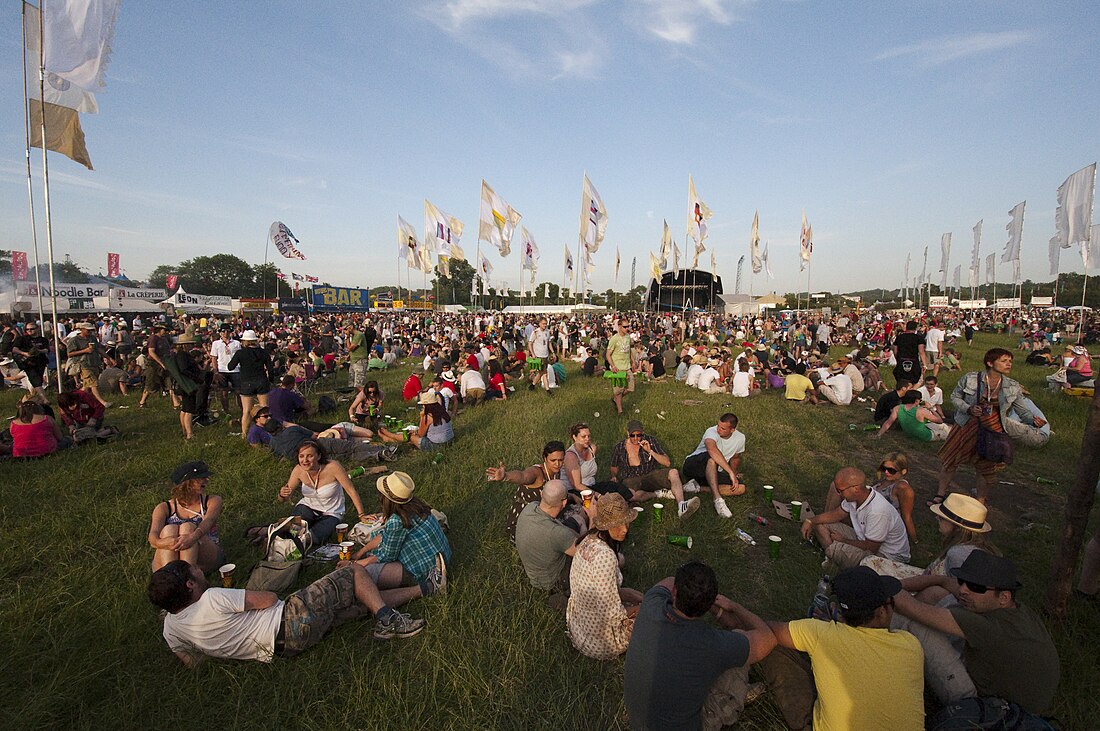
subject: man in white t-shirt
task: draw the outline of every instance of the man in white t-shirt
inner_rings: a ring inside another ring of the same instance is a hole
[[[933,374],[938,376],[938,373],[944,339],[944,332],[938,327],[939,323],[933,320],[931,325],[925,336],[925,354],[927,362],[926,369],[932,370]]]
[[[218,658],[270,662],[277,656],[292,657],[314,645],[334,626],[372,613],[376,618],[374,638],[383,639],[412,637],[422,631],[427,621],[394,611],[386,602],[403,599],[407,589],[379,591],[364,566],[351,562],[289,596],[284,603],[274,592],[210,587],[201,571],[184,560],[174,560],[152,574],[147,590],[151,603],[168,612],[164,619],[163,636],[172,652],[188,667],[195,667],[204,655]],[[439,560],[429,576],[435,592],[445,586],[445,570],[439,570]]]
[[[697,382],[697,388],[706,393],[713,394],[724,393],[726,392],[719,372],[716,367],[721,363],[716,359],[710,359],[706,368],[699,374]]]
[[[220,332],[219,339],[212,343],[210,351],[210,358],[217,374],[214,382],[218,389],[223,411],[228,412],[228,396],[230,392],[236,394],[239,387],[239,366],[231,370],[228,367],[229,362],[241,347],[240,342],[233,337],[228,327],[223,327]]]
[[[921,395],[922,405],[926,407],[942,419],[945,417],[942,409],[943,399],[943,393],[942,389],[938,387],[938,378],[933,375],[929,375],[924,380],[924,385],[918,390]]]
[[[696,360],[692,360],[694,361],[689,365],[685,379],[685,385],[691,387],[698,388],[699,380],[705,369],[703,365]]]
[[[825,550],[826,556],[838,569],[859,565],[866,556],[877,555],[902,563],[909,563],[910,547],[904,523],[899,513],[885,496],[867,485],[865,473],[853,467],[845,467],[836,473],[831,487],[843,498],[839,507],[803,521],[801,529],[803,538],[808,540],[813,532]]]
[[[737,430],[738,418],[732,413],[725,413],[719,419],[717,424],[707,429],[695,451],[685,459],[681,473],[689,479],[709,486],[712,494],[716,511],[722,518],[731,518],[732,514],[723,496],[735,496],[745,493],[745,486],[739,483],[737,473],[746,443],[745,435]]]
[[[853,397],[853,384],[851,378],[843,372],[839,372],[831,375],[824,379],[818,387],[818,391],[827,399],[832,403],[838,405],[850,405]]]

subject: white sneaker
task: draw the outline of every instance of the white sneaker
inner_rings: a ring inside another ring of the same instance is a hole
[[[693,479],[683,484],[683,491],[686,493],[697,493],[701,491],[701,489],[699,485],[695,479]]]
[[[717,513],[720,517],[728,519],[732,518],[732,514],[723,498],[714,498],[714,505]]]
[[[679,517],[680,521],[685,521],[695,513],[700,508],[700,501],[698,497],[692,497],[691,499],[680,502],[678,507]]]
[[[663,489],[655,492],[655,497],[666,500],[673,500],[675,497],[673,493],[670,489]]]

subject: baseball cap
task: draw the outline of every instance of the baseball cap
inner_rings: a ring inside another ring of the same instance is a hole
[[[873,569],[865,566],[855,566],[842,571],[833,579],[833,588],[842,610],[869,611],[883,605],[903,588],[901,583],[894,577],[877,574]]]

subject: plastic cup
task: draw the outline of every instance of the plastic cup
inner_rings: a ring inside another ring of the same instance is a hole
[[[775,535],[771,535],[768,537],[769,543],[769,558],[774,561],[778,559],[781,540],[781,537]]]
[[[801,514],[802,502],[798,501],[791,501],[790,506],[790,510],[793,520],[797,522],[801,522]]]
[[[219,568],[219,573],[222,580],[222,584],[224,588],[231,588],[234,583],[234,576],[236,567],[235,564],[230,563],[224,565]]]
[[[337,543],[341,543],[345,541],[346,536],[348,528],[349,527],[347,523],[341,523],[335,526],[336,535],[336,539]]]
[[[662,518],[663,508],[663,504],[659,503],[655,503],[652,505],[653,519],[654,522],[661,522]]]
[[[693,540],[691,536],[675,535],[670,535],[668,538],[668,542],[673,545],[691,549],[693,545]]]
[[[591,489],[585,489],[580,492],[583,502],[584,509],[588,509],[591,505],[592,498],[593,492]]]
[[[340,560],[350,560],[351,556],[351,551],[355,544],[351,541],[342,541],[340,544]]]
[[[644,508],[643,508],[639,506],[635,506],[632,508],[635,512],[639,513],[644,512]]]
[[[763,490],[764,498],[767,505],[770,505],[773,499],[774,493],[774,486],[770,485],[764,485]]]

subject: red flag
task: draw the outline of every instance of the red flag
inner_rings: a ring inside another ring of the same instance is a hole
[[[178,280],[178,275],[174,274],[170,274],[166,276],[166,285],[167,289],[172,290],[176,288]]]
[[[27,253],[19,251],[12,251],[12,265],[13,279],[17,281],[22,281],[28,279],[28,272]]]
[[[119,254],[115,253],[108,253],[107,258],[107,278],[118,278],[120,275],[120,271]]]

